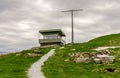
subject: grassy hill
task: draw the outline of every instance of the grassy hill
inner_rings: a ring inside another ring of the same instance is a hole
[[[100,46],[120,46],[120,34],[114,34],[110,35],[104,36],[88,41],[90,42],[75,44],[71,45],[71,44],[66,45],[65,48],[62,49],[58,47],[56,50],[56,54],[54,55],[46,61],[44,67],[43,65],[43,69],[42,69],[45,74],[46,78],[119,78],[120,76],[120,64],[119,66],[120,60],[120,48],[112,49],[110,49],[111,53],[111,54],[115,55],[117,60],[116,61],[114,64],[96,64],[92,62],[88,64],[84,63],[75,63],[70,61],[66,62],[65,63],[65,59],[69,58],[68,57],[68,53],[73,52],[90,52],[94,51],[93,49]],[[105,70],[106,67],[112,67],[117,69],[117,72],[111,73],[106,73]],[[76,50],[73,50],[74,49]]]
[[[119,46],[120,44],[120,34],[114,34],[110,35],[99,37],[89,41],[88,44],[94,46],[95,44],[95,47],[100,46]]]
[[[27,73],[28,68],[36,61],[42,56],[50,50],[50,48],[45,48],[47,49],[39,49],[37,50],[42,52],[38,53],[37,52],[38,56],[33,55],[36,53],[36,50],[32,49],[28,50],[24,50],[20,52],[14,53],[12,53],[5,55],[0,56],[0,78],[28,78]]]
[[[115,63],[110,65],[103,64],[101,65],[97,65],[92,62],[88,64],[82,63],[76,63],[69,61],[70,62],[65,62],[65,58],[66,60],[68,57],[68,53],[73,52],[91,52],[95,51],[92,49],[101,46],[120,46],[120,34],[113,34],[111,35],[104,36],[88,41],[90,42],[83,43],[79,43],[71,45],[72,44],[68,44],[63,48],[58,47],[57,46],[55,55],[49,58],[49,60],[45,62],[45,64],[42,69],[45,74],[46,77],[49,78],[118,78],[120,77],[119,70],[120,72],[120,48],[112,49],[110,49],[113,55],[115,55],[117,59]],[[36,61],[50,50],[50,48],[45,48],[43,49],[38,49],[37,53],[39,51],[41,52],[36,54],[39,54],[39,56],[32,56],[28,54],[32,54],[36,53],[36,50],[32,49],[28,50],[24,50],[20,52],[16,53],[7,54],[7,55],[0,56],[0,78],[28,78],[27,73],[28,68]],[[119,71],[114,73],[105,73],[103,69],[107,67],[114,67]],[[74,49],[76,50],[73,50]]]

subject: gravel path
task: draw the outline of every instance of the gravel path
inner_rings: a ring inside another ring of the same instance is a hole
[[[45,77],[41,71],[41,66],[45,64],[44,63],[48,58],[54,54],[54,49],[52,49],[52,50],[48,52],[48,53],[41,57],[42,58],[33,64],[32,65],[28,71],[28,74],[29,78],[45,78]]]
[[[31,64],[33,65],[29,68],[28,73],[29,78],[45,78],[45,77],[41,71],[41,66],[45,64],[44,63],[48,58],[54,54],[54,49],[52,49],[52,50],[48,52],[48,53],[41,57],[42,58],[33,64]],[[120,48],[120,46],[113,46],[109,47],[99,47],[94,50],[104,50],[108,48]]]
[[[107,46],[103,47],[99,47],[94,50],[100,51],[98,50],[104,50],[110,48],[120,48],[120,46]]]

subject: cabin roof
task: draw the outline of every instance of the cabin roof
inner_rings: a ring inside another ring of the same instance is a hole
[[[51,30],[40,30],[39,33],[43,34],[41,35],[48,34],[58,33],[62,36],[65,36],[64,32],[60,29],[53,29]]]

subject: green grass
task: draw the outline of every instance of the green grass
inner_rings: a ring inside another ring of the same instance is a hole
[[[68,58],[68,53],[72,52],[71,49],[76,49],[75,52],[84,52],[88,51],[90,52],[95,51],[91,49],[101,46],[120,46],[120,34],[112,34],[114,35],[110,35],[97,38],[89,41],[90,42],[82,43],[74,44],[71,46],[70,44],[68,45],[63,49],[58,48],[56,49],[56,53],[46,61],[44,66],[43,66],[42,70],[44,73],[46,77],[47,78],[119,78],[120,76],[120,48],[114,49],[110,49],[111,51],[111,55],[115,55],[116,59],[117,59],[115,63],[113,64],[104,64],[98,65],[100,64],[95,64],[94,62],[88,63],[90,64],[80,63],[75,63],[71,61],[67,62],[63,61]],[[105,68],[109,68],[107,67],[112,67],[116,68],[116,72],[112,73],[105,72]]]
[[[9,54],[2,56],[0,56],[0,78],[28,78],[27,73],[28,68],[32,65],[30,64],[32,64],[39,59],[40,59],[41,55],[42,56],[50,50],[50,48],[46,48],[48,49],[41,49],[41,51],[40,56],[32,57],[30,57],[26,54],[28,53],[32,53],[35,51],[33,50],[25,50],[18,53]],[[21,54],[17,56],[16,57],[17,54]]]

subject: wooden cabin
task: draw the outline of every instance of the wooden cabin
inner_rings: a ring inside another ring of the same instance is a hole
[[[43,47],[55,46],[60,45],[60,46],[65,44],[65,40],[64,42],[63,37],[65,37],[65,35],[62,31],[61,29],[55,29],[53,30],[40,30],[39,33],[44,37],[41,39],[39,39],[40,46]]]

